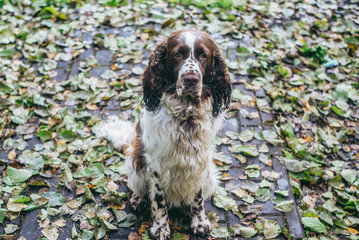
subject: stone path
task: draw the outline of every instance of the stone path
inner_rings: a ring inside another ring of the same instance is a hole
[[[81,54],[75,60],[67,62],[62,61],[58,62],[58,68],[54,71],[58,74],[53,78],[58,82],[65,81],[79,73],[81,65],[88,59],[93,56],[98,60],[97,66],[89,72],[89,76],[95,78],[101,78],[101,76],[116,60],[113,54],[110,50],[98,48],[93,46]],[[258,157],[247,157],[247,164],[241,164],[237,161],[233,161],[230,169],[228,173],[232,178],[226,182],[226,185],[233,184],[243,184],[246,180],[241,180],[237,177],[244,175],[245,167],[250,164],[258,164],[261,168],[271,171],[273,170],[282,174],[278,180],[272,183],[271,196],[274,197],[274,190],[288,190],[290,187],[286,170],[280,163],[278,158],[282,153],[279,147],[269,146],[270,154],[270,158],[273,162],[272,167],[266,165],[259,161]],[[261,131],[272,127],[265,122],[272,120],[272,115],[261,111],[256,107],[242,107],[251,113],[256,112],[259,116],[251,119],[245,117],[239,112],[225,121],[221,133],[222,137],[226,131],[239,132],[248,129],[253,129],[256,131]],[[300,218],[295,205],[291,211],[287,213],[283,213],[276,210],[271,200],[264,203],[254,202],[257,205],[263,205],[263,213],[259,216],[269,219],[276,220],[282,227],[286,227],[289,231],[296,239],[300,239],[304,238],[304,233],[300,222]],[[40,209],[22,214],[22,217],[15,219],[15,223],[21,224],[19,235],[29,240],[41,238],[41,231],[38,225],[37,216],[40,212]],[[231,225],[238,224],[242,221],[230,211],[225,211],[214,206],[211,200],[207,200],[205,204],[206,212],[213,211],[219,215],[219,225]],[[252,91],[245,89],[243,82],[239,81],[242,77],[234,75],[233,79],[234,85],[234,89],[240,89],[246,94],[254,98],[260,98],[266,101],[266,96],[263,89]],[[105,115],[120,114],[120,109],[119,104],[113,101],[101,105],[99,110],[93,112],[95,115],[101,112]],[[139,227],[137,224],[135,228],[121,228],[117,231],[107,233],[108,239],[127,239],[129,234]],[[71,238],[71,233],[72,223],[71,218],[66,218],[66,226],[61,229],[59,239]],[[98,30],[101,32],[117,34],[124,36],[134,33],[134,28],[127,28],[122,31],[112,28]],[[89,33],[77,32],[76,34],[82,35],[84,41],[93,42],[93,34]],[[227,59],[231,57],[239,41],[234,40],[234,44],[228,52]],[[123,64],[120,71],[125,72],[131,72],[131,64]],[[35,135],[28,143],[30,148],[40,141]],[[58,179],[50,179],[52,190],[56,190]],[[263,141],[253,140],[247,144],[262,145]],[[233,194],[229,193],[231,197],[237,200],[237,204],[245,203]],[[0,151],[0,159],[7,159],[7,152]],[[231,155],[227,145],[222,145],[222,151]],[[249,40],[243,39],[241,44],[251,45]],[[255,182],[259,183],[263,178],[261,175],[259,178],[251,179]],[[119,191],[128,191],[127,186],[120,186]],[[62,192],[66,197],[74,194],[70,192]],[[293,200],[293,193],[290,191],[288,200]],[[125,211],[130,214],[130,211],[126,205]],[[146,49],[145,54],[148,58],[149,53]],[[279,239],[285,239],[283,235],[280,235]]]

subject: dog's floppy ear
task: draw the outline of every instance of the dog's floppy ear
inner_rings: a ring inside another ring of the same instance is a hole
[[[213,100],[213,108],[212,112],[214,117],[217,117],[218,115],[229,107],[232,89],[232,85],[226,66],[225,61],[222,55],[218,46],[213,42],[214,49],[213,52],[212,66],[209,72],[208,76],[205,77],[205,84],[209,87],[212,94]]]
[[[167,39],[166,39],[156,47],[156,49],[151,53],[148,64],[142,76],[143,94],[143,99],[145,106],[147,110],[152,112],[158,109],[161,97],[164,90],[168,85],[167,68]]]

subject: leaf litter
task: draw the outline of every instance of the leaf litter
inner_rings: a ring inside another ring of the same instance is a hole
[[[229,153],[219,152],[214,159],[227,180],[212,198],[214,205],[241,217],[241,224],[230,226],[218,225],[218,216],[212,212],[211,217],[217,225],[210,234],[215,238],[225,238],[235,235],[246,237],[261,235],[268,240],[287,232],[274,221],[262,218],[262,203],[273,201],[277,210],[288,213],[295,202],[288,199],[288,190],[293,191],[308,239],[358,239],[359,233],[358,171],[359,167],[359,102],[358,81],[359,57],[358,13],[357,1],[270,1],[201,1],[141,2],[110,1],[92,2],[70,1],[0,1],[1,20],[0,33],[0,142],[2,150],[0,157],[2,176],[0,183],[0,223],[4,230],[0,230],[1,237],[15,239],[20,230],[19,216],[29,211],[39,211],[37,216],[43,236],[49,239],[58,239],[62,228],[70,227],[73,239],[101,239],[117,228],[132,228],[136,216],[124,212],[127,202],[122,153],[116,151],[111,144],[94,136],[91,130],[112,107],[121,111],[121,119],[137,119],[141,110],[139,76],[146,66],[149,53],[161,39],[175,29],[193,27],[208,31],[224,50],[233,81],[243,84],[244,88],[233,90],[232,110],[226,115],[233,116],[238,112],[245,120],[263,118],[262,113],[273,114],[275,119],[265,121],[274,128],[257,131],[226,132],[227,140],[222,138],[218,145],[229,145]],[[260,163],[268,167],[272,164],[268,146],[281,147],[285,155],[278,157],[289,173],[291,189],[276,191],[273,198],[270,191],[281,174],[250,162],[253,157],[258,157]],[[242,176],[232,176],[227,173],[235,160],[247,166]],[[267,97],[261,98],[247,92],[259,90],[261,85]],[[232,179],[246,180],[235,186],[228,187]],[[100,50],[111,50],[111,56],[101,56]],[[175,233],[174,238],[185,239],[187,234]],[[149,237],[144,224],[144,231],[138,233],[144,238]],[[75,224],[71,227],[62,217],[70,218]],[[78,62],[75,72],[65,72]],[[251,144],[255,140],[264,141],[263,145]],[[95,50],[98,56],[85,55]],[[261,112],[249,111],[256,106]],[[242,200],[245,204],[239,205],[236,200]],[[179,224],[179,229],[187,227]]]

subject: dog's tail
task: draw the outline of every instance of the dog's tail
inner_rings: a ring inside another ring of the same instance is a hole
[[[96,137],[103,138],[112,141],[113,144],[115,148],[121,151],[125,146],[131,143],[135,136],[135,130],[133,125],[131,122],[122,120],[117,117],[117,116],[112,115],[106,120],[101,122],[95,126],[92,130],[96,135]]]

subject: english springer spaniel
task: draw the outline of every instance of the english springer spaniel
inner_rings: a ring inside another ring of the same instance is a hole
[[[151,207],[151,222],[150,235],[155,239],[170,239],[168,208],[184,205],[190,205],[191,227],[194,234],[201,237],[208,237],[212,227],[204,212],[204,200],[212,195],[218,184],[218,173],[212,160],[215,149],[214,139],[222,123],[224,110],[229,106],[232,87],[225,62],[218,47],[208,34],[193,29],[175,31],[170,36],[157,46],[150,56],[149,62],[142,77],[144,109],[143,113],[135,127],[135,132],[130,143],[126,145],[125,149],[128,172],[128,186],[132,192],[130,206],[135,210],[139,210],[148,196]],[[121,148],[124,144],[124,140],[119,135],[123,135],[126,127],[122,122],[113,121],[112,125],[108,125],[106,134],[101,135],[113,140],[115,147]]]

